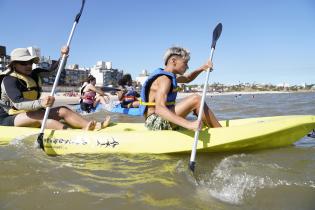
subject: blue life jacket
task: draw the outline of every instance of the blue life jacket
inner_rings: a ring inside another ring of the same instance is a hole
[[[163,76],[164,75],[171,79],[172,83],[171,89],[167,96],[166,106],[167,105],[174,105],[176,100],[177,94],[177,90],[176,92],[177,86],[176,75],[173,73],[165,71],[161,68],[158,68],[153,72],[145,82],[142,88],[140,96],[140,105],[139,109],[143,116],[147,109],[147,106],[155,106],[155,103],[153,102],[148,102],[148,96],[150,88],[152,84],[159,76]]]

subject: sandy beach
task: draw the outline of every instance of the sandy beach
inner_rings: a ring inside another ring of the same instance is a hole
[[[79,103],[80,99],[80,97],[78,96],[69,96],[65,95],[65,92],[57,92],[59,93],[55,94],[55,106],[66,105],[74,104]],[[111,101],[116,101],[118,100],[116,95],[109,95]],[[50,92],[43,92],[41,96],[42,99],[44,97],[50,95]]]

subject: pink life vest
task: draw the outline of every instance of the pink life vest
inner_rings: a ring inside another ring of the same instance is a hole
[[[96,93],[93,91],[87,91],[89,92],[84,92],[83,97],[83,103],[89,104],[93,104],[95,100]]]

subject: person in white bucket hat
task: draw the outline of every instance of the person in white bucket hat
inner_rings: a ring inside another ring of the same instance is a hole
[[[0,125],[6,126],[29,127],[40,127],[45,112],[45,108],[53,106],[55,99],[53,96],[40,97],[42,92],[41,83],[41,76],[54,73],[58,69],[59,61],[53,64],[49,70],[38,68],[32,69],[32,64],[40,62],[38,56],[32,56],[26,48],[16,48],[11,53],[11,61],[8,65],[8,69],[0,75],[1,90],[0,93],[1,98],[0,103]],[[97,122],[93,120],[89,121],[85,119],[80,115],[76,113],[64,106],[51,108],[51,110],[46,124],[46,128],[51,129],[65,129],[69,127],[75,128],[79,128],[87,130],[93,130],[96,128],[101,128],[106,127],[109,123],[110,118],[106,116],[104,122]],[[68,55],[69,48],[64,46],[61,50],[61,55]],[[59,121],[64,120],[65,124]]]
[[[37,64],[39,61],[39,57],[31,55],[27,48],[15,48],[11,53],[11,60],[8,66],[11,67],[14,62],[31,62]]]

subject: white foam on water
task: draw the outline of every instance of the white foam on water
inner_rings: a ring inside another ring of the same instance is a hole
[[[290,173],[289,171],[275,163],[265,163],[257,157],[250,155],[240,154],[242,155],[234,155],[224,158],[213,170],[209,177],[199,182],[199,186],[201,186],[200,192],[204,193],[204,188],[208,189],[208,193],[213,197],[221,201],[233,204],[242,204],[246,199],[255,197],[257,190],[267,188],[273,188],[281,186],[298,186],[315,188],[315,184],[314,181],[308,179],[304,179],[299,180],[295,178],[291,180],[286,180],[289,178],[283,175],[283,173]]]
[[[16,146],[21,145],[25,145],[23,144],[27,141],[30,142],[34,142],[38,143],[37,142],[36,140],[39,134],[37,132],[36,134],[28,135],[23,135],[16,137],[10,141],[9,145],[14,145]]]
[[[102,105],[102,108],[108,111],[111,111],[115,106],[119,104],[119,102],[118,101],[114,101],[112,100],[107,103]]]
[[[21,136],[22,137],[17,137],[15,138],[11,141],[10,141],[9,145],[16,145],[14,146],[19,145],[23,142],[24,138]]]
[[[256,189],[261,188],[267,185],[272,185],[272,180],[268,177],[262,177],[255,175],[249,174],[246,170],[247,163],[242,160],[247,156],[242,154],[240,155],[234,155],[223,159],[214,169],[210,176],[209,180],[204,183],[209,190],[210,195],[217,199],[227,203],[236,204],[241,204],[246,197],[254,197],[256,193]]]

